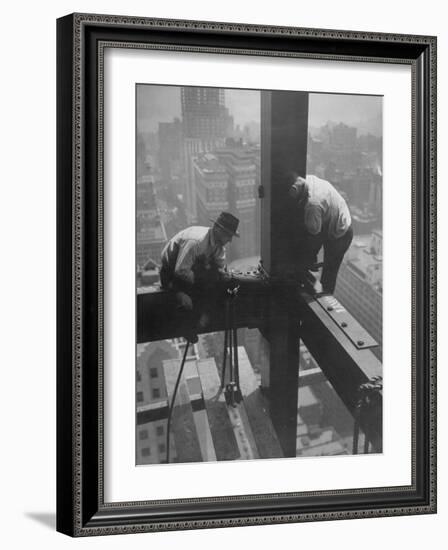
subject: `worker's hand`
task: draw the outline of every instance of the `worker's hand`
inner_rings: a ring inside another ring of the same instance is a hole
[[[189,312],[192,311],[193,307],[193,303],[191,297],[187,294],[185,292],[179,291],[180,292],[176,292],[176,306],[178,310],[183,311]]]
[[[207,258],[204,256],[199,256],[195,261],[192,270],[194,274],[195,284],[201,286],[209,286],[214,284],[220,280],[220,269],[218,265],[211,259]]]

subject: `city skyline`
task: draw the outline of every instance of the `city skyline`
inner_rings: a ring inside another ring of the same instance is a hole
[[[370,133],[377,136],[382,136],[382,96],[373,96],[346,94],[310,92],[309,129],[321,127],[328,123],[342,123],[358,128],[359,136]],[[169,86],[146,84],[140,84],[137,88],[137,132],[142,134],[157,133],[159,123],[166,123],[182,117],[180,86]],[[233,117],[235,126],[243,127],[248,124],[260,121],[260,91],[243,89],[224,89],[226,106]]]
[[[180,86],[172,86],[150,85],[146,84],[137,86],[137,111],[139,115],[137,119],[137,131],[144,133],[154,133],[158,131],[158,124],[161,122],[171,122],[176,118],[182,119],[182,114]],[[234,118],[236,125],[244,126],[246,124],[259,120],[260,102],[258,90],[251,90],[225,89],[225,103]]]
[[[267,143],[260,140],[260,132],[272,123],[271,118],[261,122],[260,91],[211,88],[140,85],[137,89],[137,225],[137,292],[158,292],[158,265],[164,245],[181,231],[193,225],[208,227],[224,210],[239,218],[239,237],[226,246],[226,264],[232,272],[256,270],[262,253],[263,214],[260,185],[273,186],[271,173],[262,170],[262,155]],[[235,412],[224,396],[226,344],[223,331],[201,334],[187,359],[179,388],[179,408],[174,409],[171,443],[166,427],[169,405],[185,344],[179,337],[139,345],[136,360],[137,464],[147,464],[168,461],[184,462],[284,457],[279,440],[268,435],[275,432],[269,416],[263,415],[265,391],[269,389],[272,365],[278,365],[272,357],[270,336],[263,327],[238,329],[236,357],[245,370],[241,375],[243,399]],[[303,149],[292,154],[303,157],[306,173],[330,182],[349,206],[355,238],[342,263],[332,300],[340,301],[337,309],[347,311],[378,343],[373,351],[381,365],[382,338],[382,98],[378,96],[351,96],[309,93],[305,103],[307,119],[297,117],[297,110],[284,110],[285,135],[290,132],[290,119],[300,128],[301,134],[291,133]],[[297,412],[296,443],[295,456],[349,454],[359,443],[353,432],[353,417],[303,342],[295,358],[301,382]],[[277,142],[282,140],[282,125],[277,125]],[[192,437],[184,448],[186,430]],[[294,257],[291,238],[289,259]],[[360,435],[366,450],[370,447]]]

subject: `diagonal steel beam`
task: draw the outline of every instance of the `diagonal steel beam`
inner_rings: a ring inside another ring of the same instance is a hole
[[[332,317],[328,315],[315,298],[305,293],[300,293],[299,306],[301,318],[300,337],[350,412],[355,415],[359,397],[359,387],[377,376],[382,376],[382,365],[370,349],[358,349]],[[370,441],[375,452],[382,452],[382,399],[380,393],[380,398],[376,406],[362,416],[361,427]]]

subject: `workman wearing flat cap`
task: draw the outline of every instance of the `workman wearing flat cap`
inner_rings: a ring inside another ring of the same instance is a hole
[[[333,293],[336,285],[338,272],[344,256],[352,241],[353,235],[350,212],[345,200],[329,182],[310,174],[307,178],[297,177],[289,190],[289,194],[303,214],[305,237],[305,247],[304,254],[309,260],[310,265],[316,262],[317,254],[323,245],[324,256],[321,280],[315,283],[314,288],[316,292]]]
[[[185,320],[190,322],[191,328],[185,336],[193,342],[197,341],[196,331],[208,322],[208,315],[203,311],[199,311],[207,300],[207,292],[219,281],[226,280],[230,277],[226,270],[225,261],[225,246],[235,237],[239,237],[238,230],[239,220],[230,213],[222,211],[211,227],[194,226],[184,229],[171,238],[162,251],[161,258],[160,280],[162,288],[174,291],[178,310],[185,315]]]

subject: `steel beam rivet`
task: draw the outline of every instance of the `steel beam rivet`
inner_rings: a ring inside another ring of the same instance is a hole
[[[346,326],[347,328],[347,323],[346,322],[342,322],[341,325],[341,326],[345,328]]]
[[[366,343],[362,340],[358,340],[357,343],[359,346],[362,346]]]
[[[333,309],[333,307],[332,306],[328,306],[327,309],[328,311],[332,311]]]

